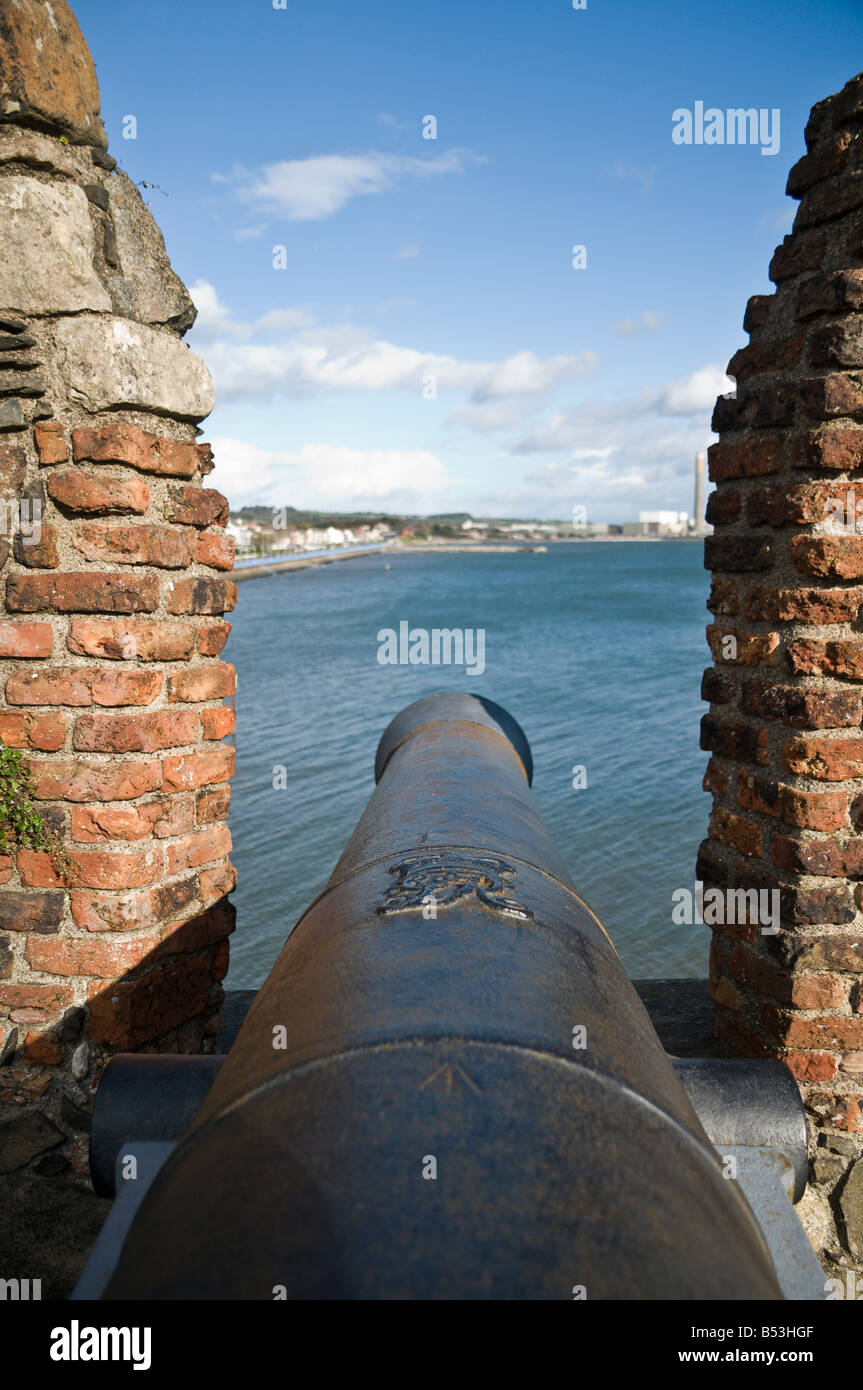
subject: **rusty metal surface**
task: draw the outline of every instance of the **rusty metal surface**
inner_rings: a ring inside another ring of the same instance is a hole
[[[113,1298],[272,1298],[275,1287],[291,1298],[568,1298],[581,1286],[589,1298],[780,1298],[761,1232],[736,1184],[723,1179],[718,1161],[603,927],[578,896],[533,803],[519,746],[472,714],[471,697],[442,695],[400,715],[382,739],[381,782],[325,889],[290,936],[186,1138],[175,1150],[141,1207],[107,1295]]]

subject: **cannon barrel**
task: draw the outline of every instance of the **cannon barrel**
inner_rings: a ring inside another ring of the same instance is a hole
[[[764,1239],[738,1184],[727,1179],[604,926],[578,894],[534,804],[528,740],[506,711],[477,696],[447,693],[422,698],[396,717],[381,739],[376,766],[377,788],[331,878],[292,931],[196,1116],[143,1200],[105,1295],[110,1298],[367,1299],[766,1299],[782,1297]]]

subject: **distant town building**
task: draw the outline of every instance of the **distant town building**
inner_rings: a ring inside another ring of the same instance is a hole
[[[627,522],[623,524],[623,535],[630,537],[674,537],[687,535],[689,527],[689,517],[687,512],[667,510],[640,511],[638,522]]]

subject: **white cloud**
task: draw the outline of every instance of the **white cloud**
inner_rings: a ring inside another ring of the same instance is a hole
[[[634,336],[646,332],[658,331],[667,324],[667,315],[663,312],[645,311],[639,319],[626,318],[615,325],[615,332],[624,336]]]
[[[481,402],[494,398],[545,393],[560,381],[571,380],[595,370],[600,360],[597,353],[590,351],[575,355],[558,355],[544,359],[531,351],[523,351],[513,355],[490,368],[474,390],[473,400]]]
[[[310,320],[302,310],[274,311],[251,323],[237,323],[208,282],[199,280],[191,288],[200,316],[194,332],[206,341],[206,359],[215,381],[219,401],[272,398],[277,396],[306,397],[325,390],[347,391],[413,390],[419,397],[429,377],[434,379],[438,390],[471,390],[476,404],[513,396],[541,395],[562,381],[574,380],[594,370],[599,360],[594,352],[544,358],[527,350],[498,361],[472,361],[393,344],[351,324],[303,327],[285,341],[256,344],[247,340],[268,332],[276,338],[281,331]]]
[[[207,281],[198,278],[190,287],[189,292],[198,312],[194,332],[200,341],[214,342],[220,335],[236,339],[245,339],[267,333],[277,333],[304,327],[312,323],[313,318],[308,311],[298,308],[270,311],[253,322],[243,322],[235,320],[229,308],[220,300],[214,287]]]
[[[396,255],[395,259],[413,259],[419,257],[421,253],[420,248],[415,245],[407,245],[399,249]]]
[[[235,438],[225,437],[212,440],[216,466],[209,482],[227,496],[232,508],[258,503],[274,505],[332,506],[340,510],[397,509],[419,512],[436,506],[435,494],[450,483],[445,466],[438,457],[426,449],[359,449],[327,444],[307,444],[295,452],[270,451]]]
[[[354,155],[324,155],[273,163],[255,171],[239,167],[227,175],[213,174],[213,181],[231,186],[238,200],[264,216],[285,218],[290,221],[318,220],[334,215],[355,197],[381,194],[408,178],[426,179],[464,171],[468,165],[485,161],[467,149],[454,149],[424,158],[373,151]]]
[[[582,446],[586,434],[598,432],[611,436],[623,429],[640,431],[649,441],[656,438],[663,418],[679,417],[688,424],[696,422],[700,415],[705,421],[696,425],[704,433],[717,396],[734,389],[734,383],[719,365],[711,364],[653,390],[646,391],[640,396],[617,401],[589,401],[573,409],[556,412],[542,420],[513,445],[513,452],[521,454],[570,450]]]
[[[656,170],[658,166],[654,163],[648,166],[639,166],[622,158],[615,161],[614,165],[603,173],[605,177],[613,177],[623,180],[639,182],[645,190],[653,185]]]
[[[671,415],[691,415],[712,410],[718,395],[734,391],[735,382],[726,375],[724,368],[716,364],[711,364],[668,384],[661,394],[659,402],[659,413]]]

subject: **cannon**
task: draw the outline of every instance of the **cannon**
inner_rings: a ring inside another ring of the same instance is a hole
[[[417,700],[391,722],[377,748],[375,791],[327,885],[296,924],[225,1059],[115,1057],[106,1070],[94,1112],[92,1160],[97,1183],[110,1190],[114,1165],[135,1140],[155,1141],[161,1160],[104,1278],[107,1299],[780,1299],[783,1295],[762,1229],[696,1113],[701,1108],[726,1144],[769,1143],[758,1126],[776,1133],[797,1196],[805,1182],[806,1131],[796,1084],[779,1062],[675,1064],[666,1053],[601,921],[579,895],[539,815],[531,790],[532,759],[525,733],[502,708],[478,696],[445,692]],[[729,1068],[742,1067],[749,1103],[738,1123],[727,1104]]]

